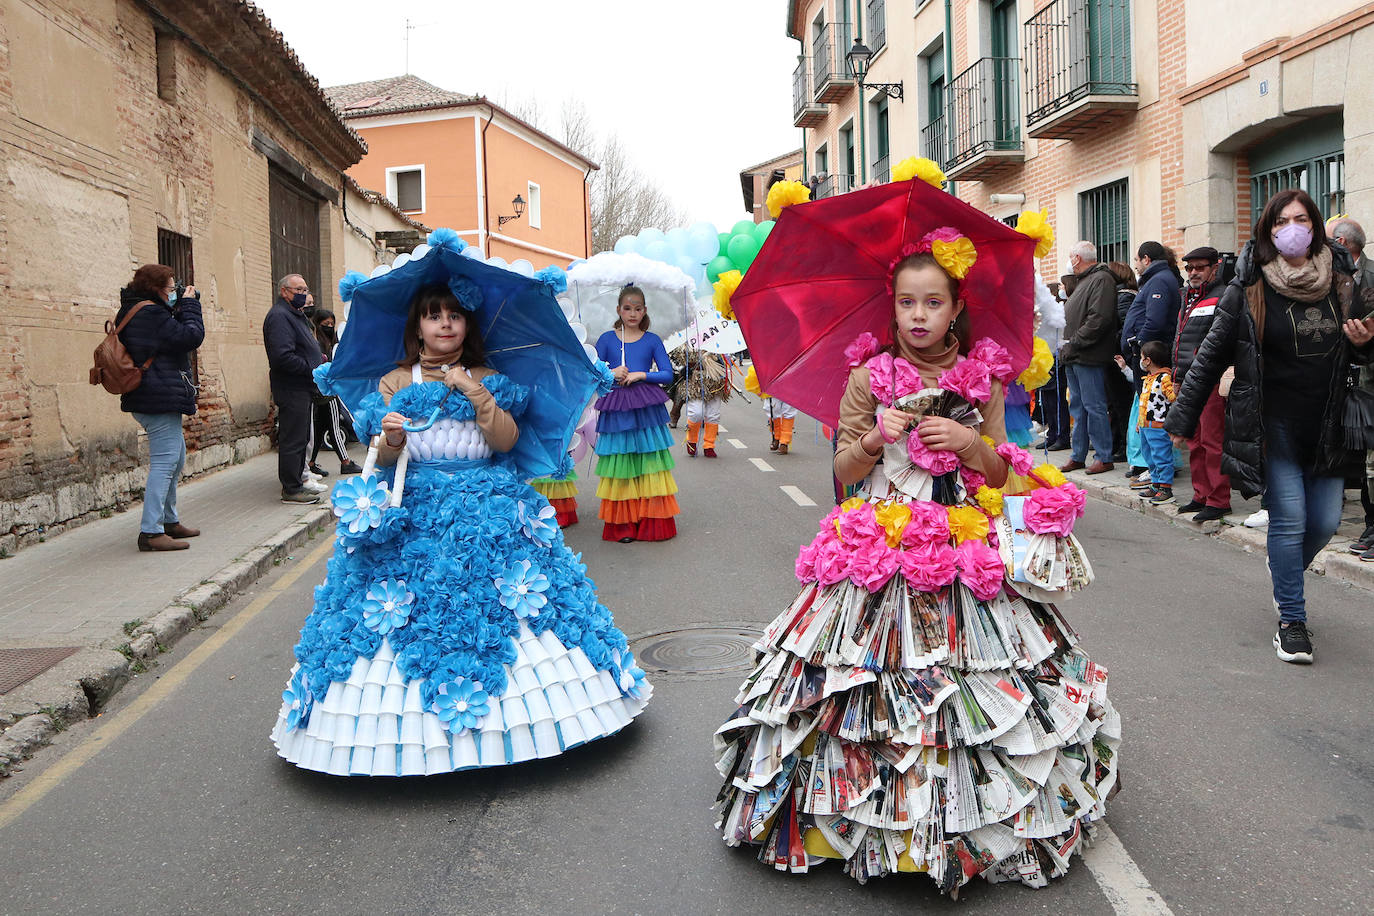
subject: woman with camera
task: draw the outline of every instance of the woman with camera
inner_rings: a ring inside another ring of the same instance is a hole
[[[120,292],[121,305],[115,320],[117,326],[132,310],[137,309],[118,336],[134,363],[141,366],[151,358],[137,387],[121,396],[121,409],[134,417],[147,433],[150,459],[138,543],[139,551],[173,551],[189,547],[185,539],[199,535],[200,531],[180,523],[177,508],[177,484],[187,456],[181,417],[196,413],[196,387],[191,376],[190,353],[202,344],[204,333],[201,304],[194,286],[181,288],[174,282],[171,267],[150,263],[137,269],[128,287]]]

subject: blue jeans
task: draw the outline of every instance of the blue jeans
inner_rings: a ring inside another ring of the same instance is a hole
[[[1301,460],[1300,453],[1315,451],[1316,432],[1296,419],[1265,416],[1265,467],[1266,501],[1270,519],[1267,534],[1267,550],[1274,597],[1284,622],[1305,622],[1304,571],[1337,530],[1342,512],[1344,482],[1342,477],[1316,476]]]
[[[140,528],[141,533],[152,535],[164,533],[164,526],[177,523],[177,484],[185,463],[186,449],[180,413],[147,414],[134,412],[133,416],[148,434],[150,461]]]
[[[1068,363],[1065,367],[1070,396],[1069,410],[1074,422],[1071,434],[1071,456],[1074,461],[1085,462],[1090,444],[1099,462],[1108,463],[1112,461],[1112,438],[1105,381],[1105,368]]]
[[[1150,480],[1153,485],[1172,486],[1175,471],[1173,446],[1168,434],[1161,428],[1144,427],[1139,430],[1150,474]]]

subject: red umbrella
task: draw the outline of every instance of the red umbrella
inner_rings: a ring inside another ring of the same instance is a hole
[[[1034,329],[1032,269],[1036,241],[918,178],[786,207],[730,300],[753,358],[762,389],[829,425],[837,425],[839,404],[850,370],[843,350],[862,332],[870,332],[886,345],[895,306],[887,286],[888,268],[905,243],[918,241],[928,232],[949,225],[974,242],[978,258],[961,285],[974,338],[989,337],[1007,349],[1018,374],[1030,362]]]

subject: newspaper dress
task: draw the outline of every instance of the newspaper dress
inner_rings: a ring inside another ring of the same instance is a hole
[[[425,775],[547,757],[619,731],[642,711],[652,692],[578,557],[567,547],[546,499],[516,477],[511,459],[488,446],[468,398],[437,381],[422,382],[416,366],[414,383],[395,393],[387,407],[376,394],[365,400],[358,420],[375,435],[388,408],[410,417],[440,416],[428,429],[406,436],[406,466],[348,478],[335,485],[331,501],[340,520],[334,553],[294,651],[296,657],[272,736],[281,756],[303,768],[339,775]],[[529,390],[502,375],[482,379],[498,406],[520,422]],[[398,487],[404,493],[399,506],[390,505]]]
[[[728,845],[756,844],[761,862],[797,873],[833,857],[857,880],[899,872],[925,872],[950,895],[975,876],[1039,886],[1064,873],[1115,784],[1121,721],[1106,696],[1107,671],[1088,659],[1075,632],[1049,599],[1090,582],[1092,573],[1070,528],[1083,509],[1083,493],[1012,443],[996,448],[1013,470],[1006,487],[995,491],[949,452],[929,452],[912,436],[887,447],[883,459],[853,497],[824,517],[816,540],[801,549],[796,565],[801,592],[756,641],[757,665],[739,688],[737,712],[715,733],[716,764],[725,781],[717,800],[718,824]],[[975,404],[990,396],[990,379],[1012,377],[1002,348],[980,341],[969,358],[940,377],[940,388],[920,390],[919,372],[886,354],[867,360],[880,404],[953,418],[975,428],[982,421]]]

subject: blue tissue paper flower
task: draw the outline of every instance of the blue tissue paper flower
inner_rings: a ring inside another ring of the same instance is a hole
[[[467,243],[460,237],[456,230],[446,227],[440,227],[430,232],[427,238],[427,242],[431,248],[448,248],[459,253],[468,247]]]
[[[565,292],[567,288],[567,278],[565,270],[557,265],[551,265],[535,272],[534,278],[545,284],[556,295]]]
[[[513,611],[517,618],[535,617],[546,604],[548,599],[543,593],[549,588],[549,579],[541,573],[540,568],[527,560],[522,560],[507,568],[503,576],[492,579],[500,593],[500,604]]]
[[[540,510],[522,501],[517,504],[517,520],[524,534],[533,541],[542,546],[549,546],[559,529],[556,519],[556,511],[551,505],[545,504]]]
[[[489,712],[489,696],[483,689],[480,683],[459,676],[457,679],[440,685],[436,693],[432,708],[446,728],[453,734],[476,728]]]
[[[593,362],[594,367],[598,374],[596,386],[597,393],[603,395],[607,394],[615,388],[615,378],[612,370],[605,361],[598,359]]]
[[[332,495],[333,512],[352,535],[381,524],[382,514],[390,495],[385,485],[377,474],[350,476],[336,485]]]
[[[312,376],[317,388],[321,394],[328,396],[333,396],[338,393],[334,388],[328,372],[329,367],[329,363],[323,363],[312,371]]]
[[[449,280],[449,288],[459,300],[463,308],[471,312],[476,312],[481,309],[485,298],[481,288],[474,282],[466,277],[456,276]]]
[[[300,668],[292,678],[282,695],[283,702],[288,706],[286,725],[288,730],[293,730],[298,727],[307,724],[313,707],[313,699],[305,683],[305,670]]]
[[[352,300],[354,291],[358,285],[368,279],[367,275],[361,272],[353,270],[349,270],[339,282],[338,287],[339,297],[341,301],[348,302]]]
[[[406,625],[415,600],[414,594],[407,589],[404,579],[386,579],[374,584],[368,591],[361,605],[363,616],[363,625],[380,635],[385,635]]]

